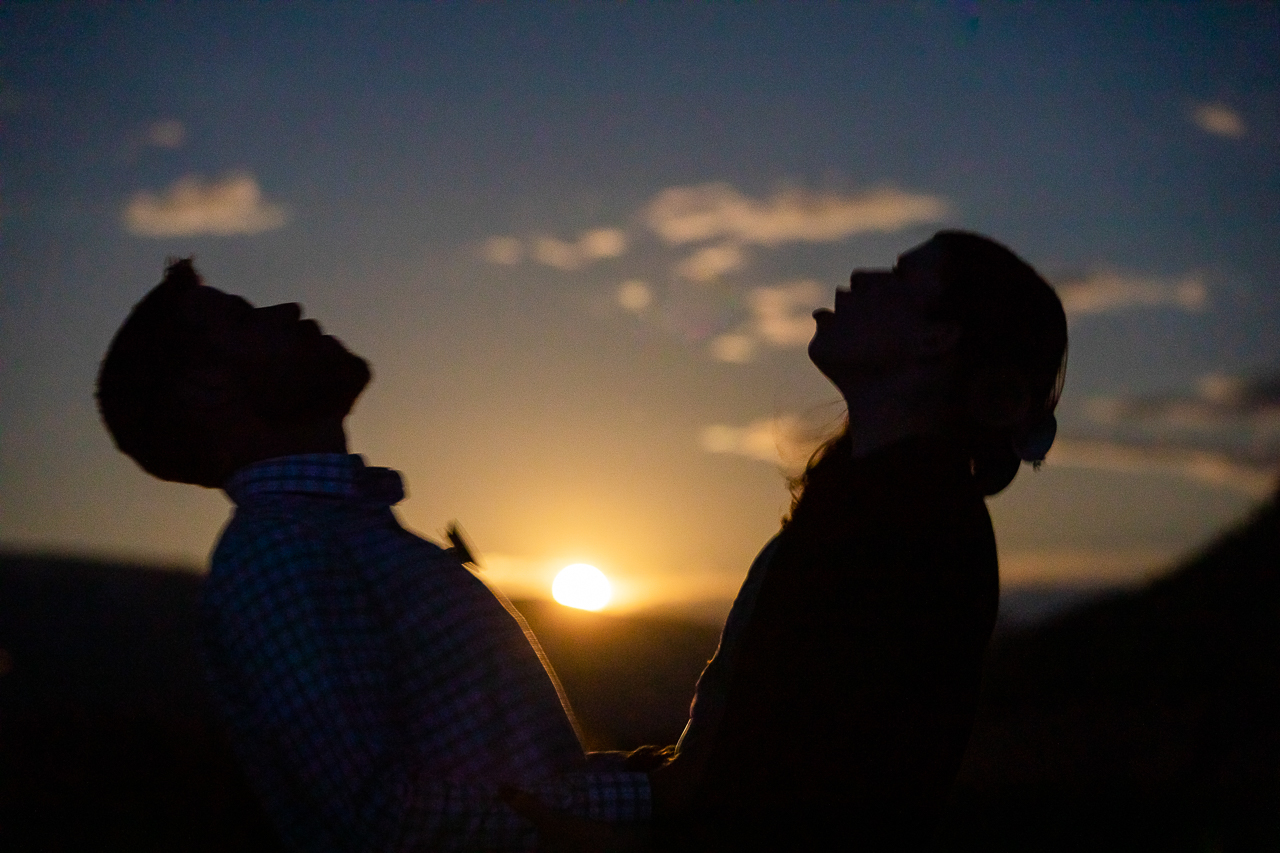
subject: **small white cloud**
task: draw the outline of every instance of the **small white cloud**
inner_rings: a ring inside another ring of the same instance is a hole
[[[699,435],[700,445],[705,451],[716,454],[737,455],[764,462],[779,465],[789,470],[801,470],[818,445],[820,440],[814,428],[798,415],[786,414],[770,418],[760,419],[740,427],[718,424],[705,427]]]
[[[626,236],[620,229],[600,228],[584,232],[577,241],[571,242],[548,236],[538,237],[533,244],[533,258],[542,264],[566,271],[575,270],[594,260],[616,257],[625,253],[627,246]]]
[[[489,262],[502,265],[516,265],[524,258],[524,245],[519,239],[507,236],[494,236],[485,241],[482,248],[483,255]]]
[[[585,258],[592,259],[601,259],[617,257],[625,253],[627,246],[627,240],[625,235],[621,230],[612,228],[600,228],[587,231],[580,238],[578,242],[578,249]]]
[[[816,281],[802,280],[771,287],[756,288],[749,295],[748,299],[753,315],[754,329],[761,339],[775,347],[806,346],[814,334],[814,325],[810,312],[820,303],[824,295],[823,289]]]
[[[703,248],[677,265],[676,272],[683,277],[698,282],[707,282],[718,278],[725,274],[741,268],[745,263],[745,254],[739,245],[732,243],[724,243]]]
[[[186,130],[184,125],[181,121],[174,119],[155,121],[148,130],[147,137],[149,143],[154,146],[164,148],[178,148],[184,144],[186,137]]]
[[[749,362],[753,359],[757,348],[755,339],[750,335],[737,332],[722,334],[712,339],[709,345],[709,351],[715,359],[726,363],[741,364]]]
[[[553,237],[541,237],[534,240],[533,251],[533,257],[540,263],[563,270],[571,270],[579,268],[582,264],[582,256],[575,245]]]
[[[1239,112],[1222,102],[1196,104],[1191,109],[1191,120],[1204,131],[1216,135],[1231,138],[1242,138],[1248,132],[1245,123]]]
[[[247,173],[232,173],[220,180],[204,181],[198,176],[190,175],[179,179],[163,193],[139,192],[130,199],[123,212],[124,225],[133,234],[149,237],[189,236],[201,234],[224,236],[236,234],[251,234],[282,227],[288,219],[282,206],[266,201],[255,178]]]
[[[637,314],[641,313],[650,306],[653,300],[652,290],[646,282],[639,280],[629,280],[619,286],[616,296],[619,305],[629,312]]]
[[[889,187],[852,195],[791,190],[780,191],[768,199],[758,200],[745,196],[725,182],[664,189],[649,204],[644,214],[649,227],[668,243],[681,244],[712,239],[726,239],[743,244],[775,246],[787,242],[831,242],[864,232],[891,232],[920,223],[937,221],[946,214],[949,205],[938,196],[911,193]]]
[[[1101,313],[1139,307],[1171,306],[1190,313],[1202,311],[1208,303],[1208,290],[1201,275],[1194,272],[1176,280],[1134,275],[1105,269],[1093,273],[1084,278],[1059,285],[1056,290],[1068,314],[1080,315]]]

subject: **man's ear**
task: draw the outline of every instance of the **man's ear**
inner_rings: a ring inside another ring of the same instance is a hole
[[[193,412],[202,415],[225,409],[239,398],[242,394],[239,381],[231,370],[221,366],[196,368],[186,373],[179,382],[176,390],[178,400]]]
[[[941,321],[930,323],[926,332],[920,338],[920,353],[926,359],[934,359],[942,356],[950,352],[958,345],[962,332],[960,323],[952,321]]]
[[[1011,427],[1023,422],[1031,410],[1032,400],[1025,381],[1018,372],[1009,368],[986,367],[977,369],[970,380],[967,397],[968,414],[978,423],[999,428]]]

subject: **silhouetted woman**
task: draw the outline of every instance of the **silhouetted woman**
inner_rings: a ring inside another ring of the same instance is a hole
[[[834,311],[818,309],[809,358],[842,392],[848,406],[848,428],[819,451],[793,487],[792,513],[753,564],[726,624],[719,649],[699,682],[690,720],[673,763],[653,771],[656,809],[678,803],[682,816],[653,839],[658,847],[705,850],[915,850],[927,845],[960,764],[974,716],[982,659],[995,621],[998,596],[996,545],[983,498],[1006,487],[1023,461],[1039,462],[1052,442],[1067,344],[1064,310],[1052,289],[1032,268],[999,243],[971,233],[943,232],[901,256],[892,271],[854,271],[849,289],[836,291]]]

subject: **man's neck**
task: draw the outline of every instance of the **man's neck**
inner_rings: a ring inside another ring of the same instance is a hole
[[[859,381],[843,383],[842,391],[847,405],[853,458],[864,457],[907,437],[947,432],[957,419],[951,376],[936,365],[910,366],[890,375]]]
[[[294,455],[321,453],[348,453],[347,441],[342,419],[309,424],[287,425],[258,422],[253,429],[246,430],[244,441],[223,466],[227,477],[242,468],[260,461]]]

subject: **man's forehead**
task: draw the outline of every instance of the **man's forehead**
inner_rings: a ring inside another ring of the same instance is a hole
[[[186,311],[192,320],[201,320],[212,316],[219,317],[242,312],[253,308],[252,303],[240,296],[226,293],[216,288],[205,285],[200,285],[191,289],[184,300]]]
[[[898,256],[897,260],[898,266],[914,266],[932,264],[941,259],[941,249],[935,240],[931,239],[910,249]]]

